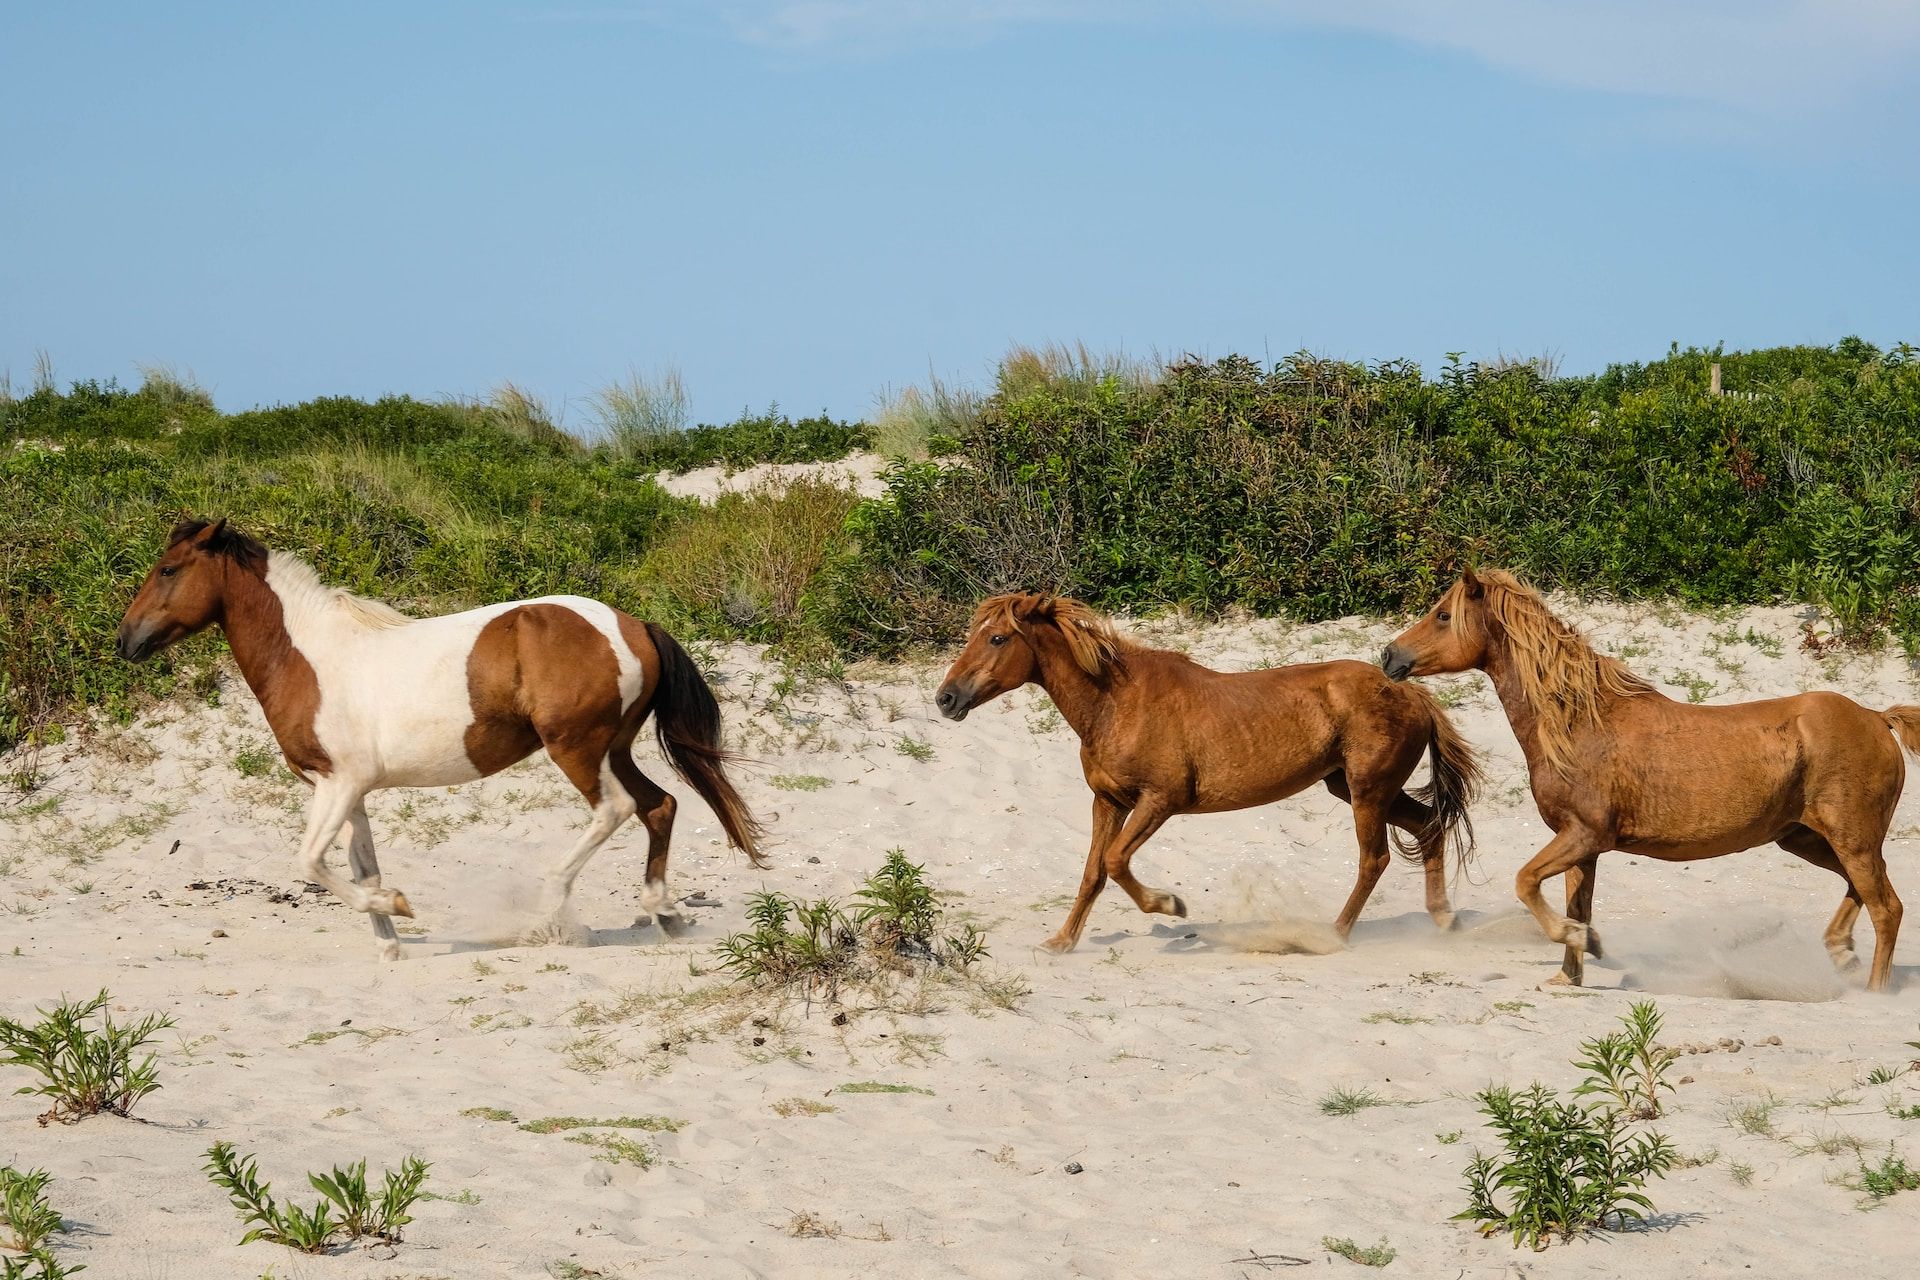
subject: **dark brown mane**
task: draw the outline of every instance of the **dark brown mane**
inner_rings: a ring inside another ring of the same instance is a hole
[[[203,545],[203,549],[210,554],[226,557],[255,572],[264,572],[269,552],[263,544],[233,528],[223,518],[216,523],[186,518],[176,524],[169,537],[168,548],[172,547],[187,539],[195,537],[211,527],[214,531]]]

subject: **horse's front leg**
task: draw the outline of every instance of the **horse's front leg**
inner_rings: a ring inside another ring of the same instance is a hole
[[[1079,890],[1066,921],[1057,933],[1042,945],[1045,950],[1057,954],[1065,954],[1076,946],[1094,901],[1106,882],[1105,852],[1123,825],[1127,811],[1097,792],[1093,801],[1090,849]]]
[[[354,910],[411,917],[412,911],[404,895],[394,890],[381,888],[368,889],[336,874],[327,865],[326,854],[342,827],[364,800],[364,788],[327,776],[316,783],[299,858],[301,875],[333,893]]]
[[[1531,912],[1549,939],[1565,945],[1562,972],[1550,981],[1556,985],[1580,986],[1583,980],[1584,954],[1589,947],[1590,925],[1553,912],[1542,894],[1541,883],[1551,876],[1571,873],[1576,868],[1592,862],[1609,844],[1583,828],[1572,826],[1558,833],[1551,842],[1521,868],[1516,877],[1516,896]],[[1576,906],[1581,885],[1569,881],[1569,906]],[[1591,907],[1589,889],[1584,905],[1589,915]]]
[[[368,817],[362,800],[347,814],[350,832],[349,859],[355,882],[365,889],[378,890],[381,886],[381,878]],[[402,956],[395,927],[390,916],[377,912],[369,912],[380,958],[388,960],[399,960]],[[396,895],[404,902],[404,894]]]

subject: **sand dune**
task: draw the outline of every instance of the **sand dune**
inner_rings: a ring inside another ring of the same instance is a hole
[[[585,871],[575,901],[585,946],[522,946],[528,891],[584,815],[545,759],[451,792],[383,792],[371,806],[385,874],[416,906],[402,964],[377,964],[367,923],[292,877],[301,789],[233,763],[268,735],[244,687],[230,686],[221,708],[171,708],[47,762],[52,780],[0,823],[0,1012],[110,987],[120,1007],[175,1015],[143,1123],[106,1118],[40,1129],[33,1098],[0,1095],[0,1157],[54,1173],[53,1199],[75,1225],[62,1250],[91,1278],[629,1276],[1255,1276],[1289,1256],[1339,1272],[1321,1237],[1384,1238],[1399,1252],[1386,1274],[1433,1276],[1907,1275],[1920,1193],[1863,1213],[1840,1180],[1890,1148],[1920,1155],[1920,1126],[1887,1110],[1920,1102],[1920,1073],[1866,1085],[1873,1067],[1904,1068],[1920,1035],[1920,939],[1908,938],[1888,997],[1830,969],[1818,938],[1842,891],[1836,879],[1774,850],[1678,867],[1612,854],[1601,863],[1596,920],[1609,947],[1581,992],[1541,988],[1559,957],[1512,901],[1512,873],[1545,839],[1509,731],[1480,676],[1434,681],[1491,760],[1478,866],[1456,883],[1457,928],[1440,935],[1424,915],[1418,874],[1395,864],[1347,947],[1325,929],[1351,883],[1355,856],[1345,808],[1319,790],[1259,811],[1172,821],[1135,863],[1146,882],[1182,892],[1191,919],[1147,918],[1110,892],[1072,956],[1039,954],[1077,882],[1089,820],[1071,733],[1031,689],[949,725],[931,712],[934,671],[888,667],[779,697],[772,668],[744,647],[719,653],[734,737],[763,762],[742,787],[776,832],[771,869],[757,873],[723,849],[716,823],[683,785],[671,885],[699,922],[682,938],[636,922],[645,839],[631,826]],[[1470,1149],[1487,1141],[1470,1095],[1490,1081],[1576,1083],[1569,1058],[1644,992],[1659,999],[1684,1077],[1663,1127],[1693,1163],[1652,1188],[1660,1213],[1648,1226],[1531,1254],[1452,1222]],[[989,935],[992,966],[1032,987],[1011,1013],[945,989],[854,993],[844,1011],[744,1000],[711,968],[711,942],[740,925],[750,890],[845,894],[898,845]],[[1597,641],[1679,692],[1733,700],[1826,685],[1880,706],[1920,697],[1904,662],[1889,654],[1825,664],[1798,649],[1799,615],[1780,608],[1708,618],[1644,609],[1576,609]],[[303,1173],[351,1158],[389,1167],[410,1151],[435,1162],[427,1202],[396,1254],[302,1258],[265,1244],[236,1247],[242,1228],[198,1167],[217,1138],[257,1154],[276,1191],[305,1191]],[[1376,653],[1392,627],[1354,622],[1143,628],[1223,667]],[[667,1117],[677,1130],[628,1133],[658,1152],[651,1168],[603,1161],[604,1149],[477,1114],[477,1107],[539,1117]],[[1920,787],[1909,786],[1888,852],[1895,885],[1920,895]],[[1388,1104],[1333,1117],[1318,1104],[1333,1088],[1370,1089]],[[1741,1131],[1728,1113],[1770,1099],[1773,1136]]]

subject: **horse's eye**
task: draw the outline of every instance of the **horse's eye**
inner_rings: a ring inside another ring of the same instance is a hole
[[[1449,611],[1442,610],[1437,613],[1437,620],[1442,623],[1446,623],[1450,621],[1451,615]]]
[[[989,642],[991,646],[999,646],[1005,644],[1007,637],[1003,634],[991,635]]]
[[[161,568],[160,572],[160,577],[173,577],[178,571],[178,566],[169,566]]]

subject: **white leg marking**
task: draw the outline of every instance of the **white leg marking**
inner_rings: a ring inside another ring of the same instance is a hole
[[[601,799],[594,809],[591,822],[569,850],[562,863],[551,870],[545,878],[543,890],[542,915],[556,922],[566,908],[573,884],[579,873],[614,831],[636,813],[637,805],[603,759],[601,766]]]

